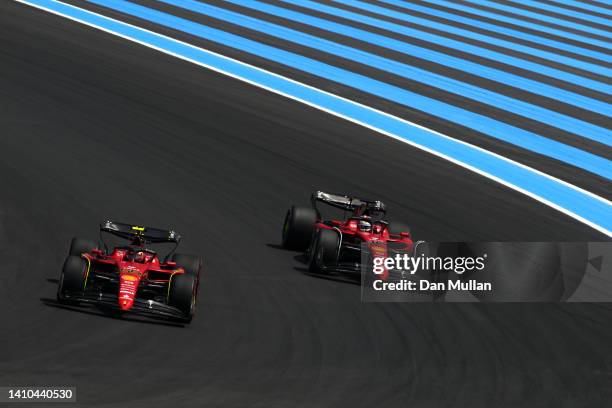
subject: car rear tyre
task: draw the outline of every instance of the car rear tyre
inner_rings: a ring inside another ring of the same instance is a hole
[[[309,271],[312,273],[322,273],[325,271],[325,267],[335,266],[337,264],[338,256],[339,235],[335,230],[320,229],[316,234],[313,244],[309,251]]]
[[[69,255],[74,256],[80,257],[81,253],[89,253],[98,246],[97,242],[90,240],[76,237],[72,239],[70,248]]]
[[[75,304],[79,303],[69,299],[70,294],[81,292],[83,292],[84,288],[87,269],[87,264],[86,260],[78,256],[68,256],[65,261],[59,281],[57,296],[58,301],[65,303]]]
[[[202,266],[202,259],[200,256],[184,254],[174,254],[172,257],[172,261],[174,261],[178,266],[183,268],[186,274],[192,276],[199,278],[200,271]]]
[[[292,206],[287,212],[284,223],[282,235],[282,246],[287,249],[302,251],[306,250],[310,243],[318,218],[316,210],[312,208]]]
[[[196,277],[186,274],[175,275],[171,280],[169,290],[168,303],[169,305],[177,308],[183,313],[185,322],[190,322],[195,312],[196,300]]]

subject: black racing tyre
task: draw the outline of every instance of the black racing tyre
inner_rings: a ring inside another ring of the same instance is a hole
[[[80,257],[81,253],[88,253],[97,248],[98,246],[97,242],[90,240],[82,238],[74,237],[71,242],[70,250],[68,255]]]
[[[339,235],[336,231],[327,229],[320,229],[316,234],[312,245],[309,251],[309,262],[308,266],[311,273],[324,273],[324,267],[334,266],[337,264],[338,256]]]
[[[186,274],[181,274],[171,277],[168,299],[168,304],[177,308],[184,314],[184,319],[186,322],[190,322],[195,312],[197,292],[197,282],[196,277]]]
[[[300,207],[292,206],[287,212],[283,226],[282,237],[282,246],[287,249],[302,251],[306,250],[310,244],[318,217],[315,209],[306,207]]]
[[[177,253],[172,256],[172,260],[180,267],[184,268],[186,274],[197,277],[199,277],[200,272],[202,267],[202,257],[195,255],[183,254]]]
[[[409,234],[411,234],[410,228],[405,224],[401,222],[392,222],[394,221],[390,222],[388,228],[390,233],[399,235],[400,233],[405,232]]]
[[[79,256],[68,256],[64,263],[58,286],[57,300],[66,303],[77,303],[66,298],[66,293],[82,292],[84,289],[85,280],[87,269],[87,261]]]

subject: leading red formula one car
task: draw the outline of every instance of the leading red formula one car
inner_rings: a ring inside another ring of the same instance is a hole
[[[60,302],[70,304],[89,303],[113,307],[125,312],[129,311],[151,316],[163,317],[190,322],[194,314],[202,265],[201,256],[173,254],[180,241],[180,236],[176,232],[109,221],[100,224],[100,243],[80,238],[74,238],[60,276],[57,297]],[[128,241],[129,245],[115,247],[109,251],[101,233],[108,233]],[[159,258],[157,252],[149,248],[149,244],[160,244],[171,243],[175,246],[163,260]]]
[[[332,272],[353,274],[362,272],[363,262],[371,263],[372,259],[378,257],[383,258],[393,256],[397,253],[413,254],[414,244],[408,228],[401,224],[387,222],[384,218],[386,214],[386,205],[380,201],[368,200],[337,194],[330,194],[318,190],[311,195],[312,208],[292,206],[287,212],[283,226],[282,241],[283,248],[304,251],[310,273],[325,273]],[[332,219],[324,220],[316,204],[323,203],[344,211],[343,220]],[[385,280],[389,277],[387,269],[376,278]]]

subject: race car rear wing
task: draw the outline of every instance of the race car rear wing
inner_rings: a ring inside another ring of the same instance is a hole
[[[172,230],[166,230],[129,224],[110,221],[105,221],[100,224],[100,231],[109,233],[119,237],[133,241],[138,241],[144,243],[174,243],[178,245],[181,238],[179,234]]]
[[[311,197],[312,204],[315,209],[318,201],[334,207],[347,211],[353,211],[360,208],[364,209],[365,211],[386,214],[386,206],[383,202],[376,200],[370,200],[343,195],[326,193],[321,191],[315,191]]]

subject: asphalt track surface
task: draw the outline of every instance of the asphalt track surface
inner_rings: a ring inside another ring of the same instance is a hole
[[[10,1],[0,4],[0,113],[2,120],[0,175],[0,307],[3,325],[0,337],[0,385],[76,385],[79,406],[260,406],[264,407],[361,406],[531,406],[607,406],[612,397],[612,309],[600,304],[361,304],[357,285],[305,275],[294,253],[278,249],[283,213],[291,203],[305,203],[314,188],[375,196],[389,203],[392,217],[408,221],[418,239],[435,240],[603,240],[595,231],[513,191],[415,149],[307,107],[137,45]],[[184,252],[202,253],[206,261],[197,316],[188,328],[114,318],[94,312],[69,310],[54,305],[57,277],[72,235],[95,238],[97,221],[105,218],[174,228],[184,235]]]

